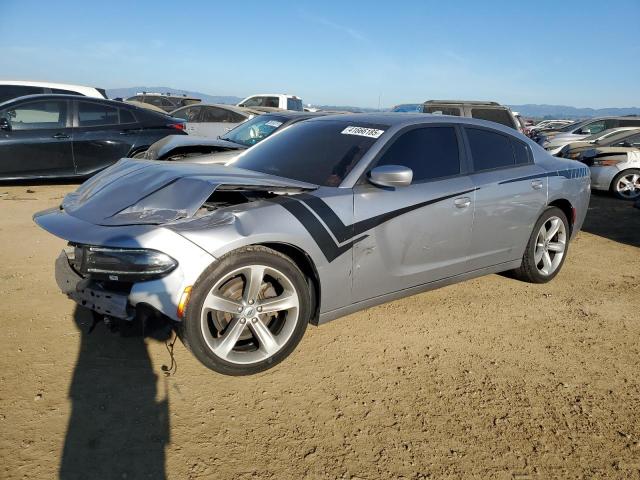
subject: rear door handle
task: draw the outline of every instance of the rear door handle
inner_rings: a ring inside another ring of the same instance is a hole
[[[471,199],[468,197],[459,197],[454,200],[454,203],[456,207],[461,209],[464,208],[468,208],[471,203]]]
[[[66,139],[70,138],[70,136],[66,134],[62,133],[57,133],[52,136],[52,138],[59,139]]]
[[[542,188],[543,186],[543,181],[541,180],[532,180],[531,183],[531,187],[536,190],[538,190]]]

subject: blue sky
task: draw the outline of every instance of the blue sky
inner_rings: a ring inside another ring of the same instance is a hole
[[[297,94],[309,103],[371,107],[384,106],[436,98],[490,99],[510,104],[541,103],[593,107],[640,106],[640,1],[597,2],[588,0],[573,1],[365,1],[260,1],[119,2],[0,0],[0,31],[3,37],[0,58],[0,78],[60,81],[110,88],[146,85],[161,85],[219,95],[248,95],[253,93],[282,92]]]

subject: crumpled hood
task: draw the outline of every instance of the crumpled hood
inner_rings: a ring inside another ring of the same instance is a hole
[[[220,185],[255,187],[260,189],[287,190],[308,190],[317,188],[317,186],[299,181],[232,167],[133,159],[125,158],[85,182],[76,191],[66,195],[61,205],[66,213],[90,223],[102,225],[158,224],[192,216]]]
[[[145,155],[146,159],[163,159],[174,150],[179,148],[200,147],[208,147],[220,149],[222,151],[228,150],[235,151],[247,149],[247,147],[242,145],[221,139],[190,135],[169,135],[150,146]]]

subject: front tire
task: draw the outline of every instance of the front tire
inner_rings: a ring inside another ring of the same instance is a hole
[[[542,214],[536,223],[524,253],[521,266],[513,272],[516,278],[531,283],[545,283],[550,281],[558,274],[565,260],[569,244],[570,232],[567,218],[563,211],[556,207],[548,207]]]
[[[179,333],[183,342],[203,365],[219,373],[230,375],[250,375],[269,369],[284,360],[296,347],[305,332],[312,310],[310,290],[304,275],[291,259],[274,250],[259,245],[239,249],[224,256],[205,271],[193,287],[183,322],[179,325]]]
[[[616,197],[623,200],[634,200],[640,198],[640,169],[629,169],[621,172],[614,177],[610,189],[612,194]]]

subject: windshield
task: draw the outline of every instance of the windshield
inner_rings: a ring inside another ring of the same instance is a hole
[[[365,125],[343,120],[315,120],[296,123],[280,132],[268,141],[246,151],[232,162],[232,166],[284,177],[323,186],[338,186],[362,157],[384,132],[389,127],[385,125]]]
[[[303,107],[302,100],[300,99],[288,98],[287,101],[287,110],[298,111],[303,111]]]
[[[255,145],[269,136],[281,126],[287,122],[288,118],[280,115],[260,115],[243,123],[231,130],[221,139],[249,147]]]

